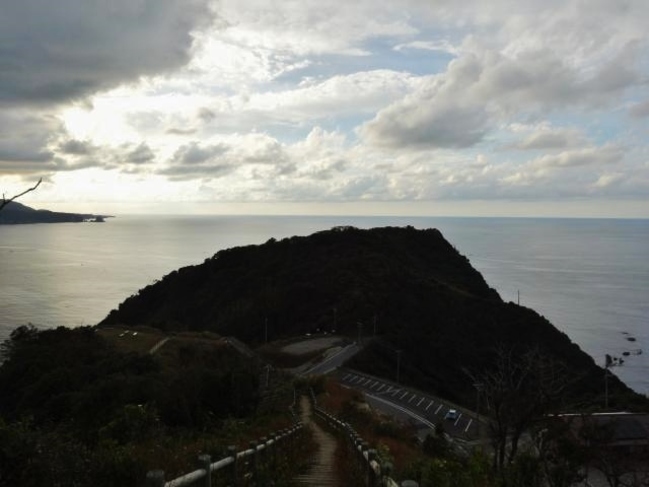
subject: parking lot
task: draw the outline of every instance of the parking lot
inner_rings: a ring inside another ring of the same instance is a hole
[[[365,394],[374,406],[384,405],[390,409],[402,412],[399,416],[408,415],[409,421],[419,423],[418,427],[425,429],[430,429],[439,422],[443,422],[445,431],[450,435],[456,437],[472,438],[477,436],[478,429],[474,414],[449,403],[434,397],[391,382],[350,371],[343,371],[340,376],[341,384],[361,391]],[[454,410],[456,415],[449,414],[449,410]]]

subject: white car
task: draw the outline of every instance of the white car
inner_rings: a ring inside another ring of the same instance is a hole
[[[445,419],[454,421],[458,418],[458,414],[457,410],[453,409],[449,409],[445,415]]]

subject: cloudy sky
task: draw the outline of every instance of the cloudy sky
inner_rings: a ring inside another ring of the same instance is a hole
[[[0,0],[0,188],[8,197],[43,177],[43,185],[21,200],[28,205],[62,210],[127,213],[207,213],[260,212],[484,215],[649,216],[649,2],[642,0],[297,0]]]

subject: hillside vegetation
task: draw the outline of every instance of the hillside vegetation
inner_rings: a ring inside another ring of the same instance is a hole
[[[146,471],[163,467],[171,478],[192,470],[199,453],[208,453],[217,458],[224,455],[228,445],[247,446],[246,442],[292,424],[287,408],[294,397],[290,382],[273,386],[273,398],[262,397],[260,364],[243,356],[221,339],[208,334],[178,334],[173,336],[153,355],[147,352],[156,340],[154,333],[109,329],[101,330],[89,327],[40,330],[24,325],[13,332],[0,347],[0,414],[0,485],[144,485]]]
[[[206,330],[237,337],[253,345],[262,343],[267,335],[272,339],[301,334],[336,330],[355,338],[362,333],[366,348],[355,357],[351,365],[372,374],[395,378],[398,358],[401,380],[448,398],[468,404],[475,402],[474,378],[497,362],[502,353],[521,355],[531,351],[556,363],[569,377],[570,400],[591,404],[599,401],[603,391],[603,370],[563,333],[534,311],[502,300],[462,255],[435,229],[396,228],[392,227],[362,230],[351,227],[338,227],[306,237],[295,237],[220,251],[202,264],[179,269],[127,299],[102,322],[100,326],[120,324],[131,326],[147,325],[167,330]],[[612,405],[627,405],[641,399],[614,377],[609,384]]]

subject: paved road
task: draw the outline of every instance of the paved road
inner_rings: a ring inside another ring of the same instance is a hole
[[[171,337],[165,337],[154,345],[149,351],[149,355],[154,355],[157,351],[169,341]]]
[[[361,348],[355,343],[345,347],[341,350],[333,355],[327,358],[313,367],[302,373],[302,375],[310,375],[312,374],[323,375],[333,371],[342,365],[347,360],[358,352]]]
[[[422,438],[433,429],[435,424],[443,422],[445,430],[451,436],[469,439],[477,436],[478,430],[473,412],[467,411],[440,399],[382,379],[372,377],[353,371],[340,372],[340,382],[344,385],[362,391],[371,404],[401,418],[406,418],[417,427]],[[446,413],[451,409],[456,409],[458,413],[457,420],[444,420]],[[481,426],[482,432],[486,430]]]

